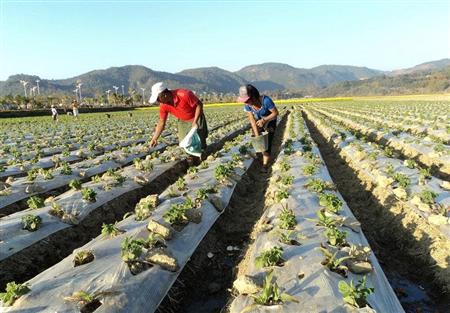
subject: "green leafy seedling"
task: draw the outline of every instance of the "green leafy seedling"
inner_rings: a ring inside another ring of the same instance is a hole
[[[9,306],[13,305],[16,300],[30,291],[29,285],[27,284],[18,284],[13,281],[14,282],[11,282],[7,283],[5,292],[4,293],[0,293],[0,299],[2,302],[4,306]]]
[[[312,164],[309,164],[303,167],[303,173],[306,175],[311,176],[309,175],[314,175],[317,171],[318,169],[316,165]]]
[[[343,204],[341,200],[334,194],[330,193],[323,193],[319,195],[319,204],[324,207],[330,212],[337,214],[341,211]]]
[[[82,198],[82,199],[91,202],[95,202],[96,200],[96,196],[97,194],[93,189],[89,188],[84,188],[81,190]]]
[[[259,256],[255,258],[255,263],[256,267],[260,268],[272,266],[280,266],[282,265],[284,261],[282,257],[283,253],[283,248],[281,247],[276,246],[268,250],[263,251]]]
[[[343,297],[344,301],[354,307],[359,308],[364,308],[367,304],[367,297],[374,292],[374,287],[366,287],[366,276],[364,276],[355,286],[351,280],[349,285],[346,281],[340,281],[338,285],[339,290]]]
[[[423,203],[431,205],[435,203],[435,199],[438,195],[438,193],[428,190],[423,190],[419,195],[420,198]]]
[[[41,198],[37,196],[32,196],[27,200],[27,204],[30,209],[36,209],[44,207],[44,200]]]
[[[39,229],[42,222],[42,220],[40,216],[32,215],[33,214],[28,214],[22,217],[22,223],[23,229],[25,229],[32,232],[37,230]]]
[[[279,222],[278,226],[282,229],[290,230],[294,228],[297,224],[297,223],[294,212],[288,208],[288,206],[287,205],[282,208],[281,212],[278,217],[279,218]]]
[[[102,226],[101,234],[106,237],[114,237],[119,235],[124,232],[124,231],[118,228],[117,226],[117,222],[113,224],[107,224],[103,223]]]
[[[69,187],[74,190],[80,190],[82,187],[81,181],[77,179],[72,179],[69,183]]]
[[[243,309],[244,310],[240,313],[244,313],[252,311],[256,305],[261,305],[268,306],[281,304],[287,302],[293,302],[298,303],[298,300],[292,296],[286,293],[282,293],[279,288],[276,282],[273,281],[273,271],[270,271],[265,278],[262,289],[261,293],[257,295],[251,295],[255,303],[250,305]]]
[[[326,258],[321,262],[322,265],[327,267],[329,270],[337,273],[343,276],[343,277],[347,277],[347,274],[348,268],[341,264],[346,260],[352,258],[349,256],[338,258],[337,257],[338,251],[337,251],[333,254],[327,249],[323,246],[321,246],[320,249]]]
[[[346,238],[347,236],[347,232],[343,231],[341,231],[335,227],[330,227],[325,230],[325,235],[327,238],[330,245],[340,247],[345,246],[347,243]]]
[[[410,185],[410,181],[409,177],[401,173],[396,173],[393,175],[393,179],[398,183],[398,185],[404,188],[406,188]]]

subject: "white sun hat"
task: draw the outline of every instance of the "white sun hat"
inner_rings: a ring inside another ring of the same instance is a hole
[[[159,94],[167,88],[163,82],[158,82],[154,84],[151,89],[151,95],[149,101],[152,104],[156,102]]]

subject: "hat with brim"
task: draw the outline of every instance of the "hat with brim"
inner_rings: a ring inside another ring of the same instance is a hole
[[[158,82],[153,85],[151,89],[151,95],[149,101],[152,104],[156,103],[157,100],[160,93],[166,89],[168,89],[167,88],[163,82]]]
[[[238,102],[242,102],[243,103],[247,102],[250,98],[248,95],[248,91],[246,86],[241,86],[239,90],[239,97],[237,99]]]

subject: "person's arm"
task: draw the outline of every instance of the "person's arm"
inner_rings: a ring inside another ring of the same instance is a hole
[[[271,114],[265,117],[263,117],[257,122],[257,126],[262,127],[267,123],[275,119],[279,114],[279,113],[276,107],[272,108],[274,109],[270,109],[268,110],[272,113]]]
[[[203,103],[199,100],[198,100],[196,109],[194,119],[192,125],[192,127],[198,127],[198,125],[197,123],[200,117],[203,112]]]
[[[247,112],[248,117],[254,134],[255,136],[259,136],[259,133],[256,121],[254,116],[252,112]]]
[[[155,129],[155,131],[150,142],[150,146],[153,147],[157,145],[157,141],[163,130],[164,130],[167,117],[163,118],[160,118],[157,125]]]

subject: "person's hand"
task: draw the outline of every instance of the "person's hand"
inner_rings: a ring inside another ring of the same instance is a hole
[[[192,124],[192,128],[198,128],[197,122],[193,122]]]
[[[155,147],[157,144],[157,140],[155,139],[151,139],[150,143],[150,147]]]
[[[257,121],[256,120],[256,125],[261,128],[264,126],[265,122],[264,118],[261,119]]]

